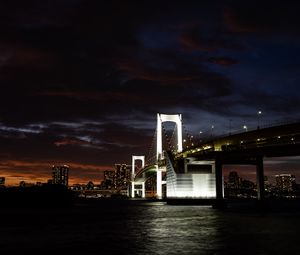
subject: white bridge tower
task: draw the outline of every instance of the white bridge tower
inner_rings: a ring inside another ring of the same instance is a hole
[[[135,196],[135,184],[139,184],[142,185],[142,197],[145,198],[145,182],[141,182],[141,183],[134,182],[135,172],[135,164],[136,160],[141,160],[142,162],[142,168],[144,168],[145,164],[145,156],[132,156],[132,164],[131,181],[132,185],[131,190],[131,197],[134,198]]]
[[[181,152],[182,150],[182,119],[181,114],[159,114],[158,112],[157,117],[157,155],[156,153],[157,158],[157,164],[158,162],[158,161],[164,159],[163,151],[162,146],[162,123],[165,122],[173,122],[176,124],[177,130],[177,152]],[[159,199],[162,198],[162,168],[161,168],[157,165],[156,164],[157,178],[157,196]]]

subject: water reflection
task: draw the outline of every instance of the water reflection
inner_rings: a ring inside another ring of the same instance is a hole
[[[218,230],[220,218],[218,212],[209,207],[189,206],[180,206],[158,205],[155,206],[140,208],[140,213],[136,221],[135,227],[131,228],[131,231],[136,232],[134,231],[140,232],[140,235],[136,235],[136,244],[138,244],[139,249],[134,252],[138,254],[212,254],[216,252],[221,248],[221,241]]]
[[[174,254],[226,255],[279,254],[299,254],[300,248],[298,233],[300,226],[300,216],[299,211],[291,212],[284,211],[280,212],[271,212],[227,211],[221,211],[215,210],[210,207],[196,206],[170,206],[160,202],[136,203],[129,201],[120,202],[120,201],[111,202],[107,200],[66,209],[41,210],[33,209],[6,209],[0,210],[0,217],[5,220],[1,222],[0,231],[0,240],[1,250],[3,254],[35,253],[44,254],[67,254],[78,255],[127,254],[136,255],[161,254],[165,255]]]

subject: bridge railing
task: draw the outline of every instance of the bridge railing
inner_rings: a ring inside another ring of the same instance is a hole
[[[250,136],[250,132],[258,130],[263,130],[267,128],[277,127],[294,124],[300,124],[300,122],[294,122],[280,122],[280,126],[277,121],[277,125],[269,125],[262,128],[246,131],[248,132],[240,132],[235,134],[227,135],[222,135],[216,136],[206,140],[202,140],[201,142],[187,148],[183,152],[176,155],[176,158],[180,158],[184,155],[188,155],[191,153],[204,153],[212,151],[221,151],[236,150],[256,148],[269,146],[273,146],[295,144],[300,144],[300,131],[297,130],[291,134],[279,135],[275,133],[270,136],[266,137],[260,137],[253,133]],[[245,134],[249,132],[249,139],[247,138],[243,139],[243,137],[232,137],[241,134]],[[224,139],[224,145],[219,143]],[[230,142],[226,142],[229,138]]]
[[[231,131],[233,132],[224,133],[212,136],[212,135],[204,137],[203,137],[197,141],[194,141],[194,146],[189,146],[190,148],[194,147],[198,147],[200,145],[205,144],[212,143],[216,140],[218,140],[227,137],[236,135],[250,132],[268,128],[279,126],[291,125],[292,124],[300,123],[300,119],[293,119],[295,120],[283,121],[278,121],[270,123],[266,123],[255,128],[256,127],[249,127],[245,132],[245,129],[243,128],[236,130]],[[184,148],[185,150],[189,148]]]

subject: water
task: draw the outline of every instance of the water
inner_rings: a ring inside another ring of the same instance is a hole
[[[0,236],[1,254],[16,254],[20,253],[45,254],[150,254],[240,254],[300,254],[300,241],[298,233],[300,222],[300,212],[271,212],[223,211],[215,210],[210,207],[196,206],[181,206],[167,205],[162,202],[148,202],[117,201],[113,202],[90,203],[80,204],[72,208],[56,209],[1,209],[0,214],[2,221],[0,228]]]

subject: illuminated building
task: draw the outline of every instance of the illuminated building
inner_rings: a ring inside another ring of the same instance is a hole
[[[52,170],[52,184],[58,184],[68,186],[68,182],[69,166],[66,165],[56,166],[53,165]]]
[[[114,187],[117,189],[127,189],[130,182],[130,178],[131,170],[129,165],[125,164],[115,164],[115,170]]]
[[[280,174],[275,176],[276,182],[276,187],[279,191],[288,192],[293,191],[293,188],[296,183],[295,179],[296,180],[294,175],[288,174]]]
[[[216,198],[215,166],[215,163],[212,161],[198,161],[193,158],[186,158],[183,163],[181,167],[175,170],[169,160],[167,164],[167,177],[168,181],[167,190],[167,198],[177,198],[200,199],[211,199]]]

